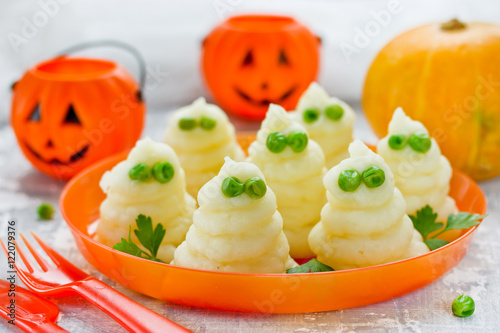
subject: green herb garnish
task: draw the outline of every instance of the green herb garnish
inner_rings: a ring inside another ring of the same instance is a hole
[[[128,240],[121,238],[121,242],[113,246],[113,249],[139,257],[160,262],[165,262],[157,258],[157,252],[166,232],[162,224],[157,224],[153,231],[152,221],[151,218],[141,214],[137,217],[136,222],[138,229],[135,229],[134,232],[142,246],[148,250],[149,252],[144,251],[135,244],[131,239],[131,228],[130,226]]]
[[[483,219],[487,215],[472,214],[465,212],[461,212],[457,214],[449,214],[446,225],[444,229],[429,238],[429,235],[443,227],[443,223],[436,222],[437,217],[437,213],[434,213],[431,207],[428,205],[416,212],[416,216],[409,216],[412,221],[415,228],[423,237],[425,243],[432,251],[449,243],[448,241],[437,239],[438,236],[449,230],[456,229],[467,229],[480,223],[479,220]]]
[[[314,258],[312,259],[306,263],[286,270],[287,275],[288,274],[303,273],[310,273],[321,272],[334,271],[334,269],[318,261],[318,260]]]

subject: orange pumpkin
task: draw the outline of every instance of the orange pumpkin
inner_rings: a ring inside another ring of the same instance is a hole
[[[133,147],[142,130],[144,117],[144,105],[140,99],[139,86],[127,72],[112,62],[100,60],[59,57],[31,68],[14,86],[11,120],[18,142],[25,156],[39,171],[61,179],[68,179],[87,166],[103,158],[126,149]]]
[[[245,15],[230,18],[215,28],[206,38],[203,43],[202,62],[203,73],[208,87],[219,105],[224,109],[241,117],[254,120],[262,120],[265,116],[269,103],[281,104],[285,109],[290,110],[294,108],[301,94],[316,77],[318,69],[319,57],[319,38],[314,35],[304,26],[289,17],[273,16]]]
[[[478,181],[500,175],[500,26],[486,23],[463,23],[453,20],[444,24],[433,24],[422,26],[404,33],[393,40],[382,49],[369,69],[364,86],[363,105],[366,115],[377,135],[384,136],[387,132],[387,126],[395,109],[401,106],[410,117],[420,121],[426,126],[454,167],[465,172]]]

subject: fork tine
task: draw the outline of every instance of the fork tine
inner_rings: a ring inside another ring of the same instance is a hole
[[[33,273],[34,271],[29,261],[22,250],[17,245],[17,243],[15,243],[17,252],[21,258],[24,264],[30,273]],[[1,244],[5,254],[7,257],[8,259],[8,252],[3,240],[0,239]],[[19,270],[15,262],[13,263],[16,268],[17,271],[20,271]]]
[[[40,290],[33,283],[27,272],[21,269],[20,269],[15,265],[17,273],[17,274],[22,282],[23,282],[25,286],[32,290],[36,291]]]
[[[44,242],[32,231],[30,231],[31,234],[37,242],[42,248],[46,253],[53,261],[57,266],[61,265],[61,259],[62,259],[66,260],[61,256],[54,250]]]
[[[77,273],[80,274],[87,276],[88,274],[82,271],[62,256],[43,241],[32,231],[30,231],[31,234],[38,243],[47,254],[54,262],[57,266],[65,266],[65,268],[69,268],[73,270],[73,273]]]
[[[25,244],[28,248],[32,255],[38,263],[44,272],[46,272],[48,269],[48,264],[36,251],[27,240],[21,232],[20,235],[23,240]],[[17,250],[21,253],[21,251]]]

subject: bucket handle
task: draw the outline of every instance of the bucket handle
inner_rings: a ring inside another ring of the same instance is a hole
[[[143,102],[143,90],[145,86],[146,74],[146,64],[142,56],[138,50],[130,45],[119,41],[113,40],[102,40],[100,41],[88,42],[76,45],[66,49],[59,53],[55,58],[63,57],[67,56],[69,53],[73,53],[81,50],[95,47],[110,46],[119,48],[127,51],[134,56],[138,64],[139,70],[139,89],[136,95],[139,101]],[[17,80],[11,84],[11,90],[14,90],[17,83]]]
[[[145,86],[146,76],[146,64],[144,59],[140,52],[134,47],[126,43],[120,41],[114,40],[101,40],[97,41],[92,41],[79,44],[68,48],[60,52],[56,57],[64,57],[71,53],[79,51],[90,48],[101,47],[114,47],[119,48],[126,51],[134,57],[137,62],[139,69],[139,89],[137,92],[137,97],[139,101],[143,101],[143,90]]]

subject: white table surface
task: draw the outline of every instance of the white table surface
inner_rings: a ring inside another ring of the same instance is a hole
[[[500,178],[479,184],[489,200],[489,215],[477,230],[471,247],[465,258],[454,269],[439,280],[417,291],[389,301],[352,309],[320,313],[275,315],[222,312],[176,305],[144,296],[114,283],[95,270],[78,251],[69,230],[58,211],[52,221],[36,221],[36,207],[44,200],[56,206],[63,183],[43,175],[34,170],[17,147],[12,129],[4,124],[0,129],[0,237],[5,240],[8,220],[14,218],[16,222],[17,233],[28,234],[28,230],[33,230],[79,267],[114,287],[129,297],[195,332],[273,332],[437,332],[441,333],[470,332],[500,332]],[[126,331],[101,311],[77,297],[53,299],[62,312],[58,325],[73,333],[88,332],[118,333]],[[453,299],[463,293],[472,296],[476,303],[476,313],[470,318],[459,318],[452,315],[451,306]],[[160,141],[168,118],[168,113],[156,112],[148,116],[145,134]],[[362,115],[358,113],[355,136],[373,143],[374,138]],[[20,332],[1,319],[0,332]],[[0,260],[0,278],[6,279],[6,260]],[[236,127],[241,130],[256,127],[237,122]]]

